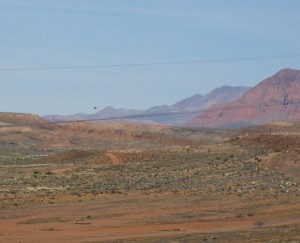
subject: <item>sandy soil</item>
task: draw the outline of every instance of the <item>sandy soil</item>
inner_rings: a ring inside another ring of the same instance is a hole
[[[80,202],[72,200],[65,203],[60,203],[42,206],[21,207],[15,210],[5,210],[1,212],[1,225],[6,225],[0,229],[0,242],[90,242],[124,240],[133,240],[146,239],[154,241],[191,235],[203,238],[203,234],[207,233],[213,238],[217,233],[224,232],[228,234],[222,239],[215,239],[215,242],[222,242],[237,232],[252,231],[258,234],[263,230],[278,226],[291,225],[298,225],[298,230],[300,225],[299,210],[299,201],[293,200],[288,196],[284,196],[276,201],[272,200],[256,200],[245,197],[240,198],[233,196],[225,198],[214,195],[194,195],[189,193],[171,194],[142,195],[137,193],[126,195],[105,195],[82,198]],[[250,214],[246,209],[255,209],[254,215]],[[263,222],[259,230],[256,222]]]

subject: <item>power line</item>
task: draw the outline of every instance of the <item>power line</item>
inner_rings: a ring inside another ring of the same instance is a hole
[[[240,61],[248,61],[263,60],[272,59],[295,58],[299,58],[300,54],[293,55],[286,55],[270,56],[248,57],[235,58],[213,59],[194,60],[186,61],[181,61],[159,62],[140,63],[118,64],[110,64],[92,65],[70,66],[59,66],[37,67],[27,67],[5,68],[0,68],[0,71],[4,72],[5,71],[33,71],[54,70],[77,69],[85,69],[108,68],[115,68],[128,67],[151,66],[176,65],[200,64],[205,63],[220,63]]]
[[[135,115],[121,116],[108,117],[102,118],[76,120],[64,121],[51,121],[43,123],[24,123],[4,125],[0,125],[0,127],[4,127],[10,126],[15,127],[26,126],[39,125],[62,124],[74,123],[85,122],[108,121],[116,120],[131,119],[144,118],[159,117],[179,115],[198,113],[207,113],[220,111],[224,111],[242,109],[252,108],[265,107],[281,105],[293,105],[300,104],[300,99],[295,99],[293,100],[289,100],[285,102],[281,101],[277,101],[264,103],[249,104],[224,107],[220,107],[204,109],[200,109],[180,111],[160,113],[139,114]]]

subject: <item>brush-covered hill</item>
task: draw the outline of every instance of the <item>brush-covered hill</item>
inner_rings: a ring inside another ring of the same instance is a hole
[[[34,114],[20,113],[4,112],[0,112],[0,123],[3,125],[23,125],[21,124],[28,125],[44,125],[49,123],[48,121],[43,118],[39,116]]]

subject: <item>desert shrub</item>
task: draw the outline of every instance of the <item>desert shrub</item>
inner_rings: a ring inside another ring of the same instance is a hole
[[[243,215],[240,213],[236,215],[236,218],[243,218]]]
[[[256,227],[257,228],[259,229],[263,227],[264,223],[265,222],[260,221],[256,221],[254,224]]]

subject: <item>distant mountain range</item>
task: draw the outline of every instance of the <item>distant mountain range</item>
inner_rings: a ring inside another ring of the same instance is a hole
[[[224,104],[232,101],[241,97],[244,93],[250,89],[249,87],[238,86],[238,87],[224,86],[217,88],[205,95],[197,94],[185,99],[178,102],[172,105],[164,105],[152,107],[146,110],[122,109],[117,109],[110,106],[103,109],[93,114],[86,114],[80,113],[68,116],[52,115],[43,116],[46,119],[52,121],[61,121],[84,120],[101,119],[117,117],[140,116],[146,116],[144,117],[131,118],[130,120],[134,122],[152,123],[167,124],[182,124],[186,122],[196,115],[198,113],[189,113],[189,111],[205,109],[217,104]],[[184,114],[169,115],[173,112],[178,113],[184,112]],[[158,115],[160,116],[151,116],[154,114]]]
[[[41,118],[33,114],[27,114],[0,112],[0,125],[4,126],[12,124],[33,124],[49,128],[52,126],[43,119],[50,121],[70,121],[77,120],[110,119],[114,117],[123,117],[122,122],[166,124],[199,127],[230,127],[232,128],[265,124],[274,121],[300,121],[300,70],[284,69],[272,76],[262,81],[253,88],[245,87],[236,87],[224,86],[217,88],[205,95],[197,94],[171,105],[166,105],[156,106],[146,110],[140,110],[118,109],[111,107],[107,107],[94,114],[87,114],[79,113],[74,115],[68,116],[51,115]],[[194,113],[189,111],[196,111]],[[169,115],[173,112],[175,114]]]
[[[225,105],[216,105],[205,111],[200,113],[185,124],[192,126],[217,127],[238,127],[264,124],[278,120],[293,121],[300,120],[300,70],[284,69],[275,74],[275,75],[264,80],[241,96],[241,97]]]

